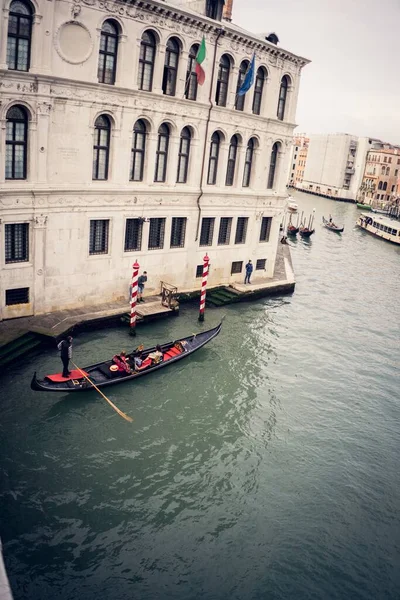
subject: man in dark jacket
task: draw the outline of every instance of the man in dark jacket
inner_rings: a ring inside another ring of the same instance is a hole
[[[145,283],[147,282],[147,273],[145,270],[142,275],[138,277],[138,302],[144,302],[142,295],[144,290]]]
[[[250,279],[253,271],[253,267],[252,262],[253,261],[249,260],[245,267],[245,271],[246,271],[245,277],[244,284],[249,283],[250,285]]]
[[[69,336],[60,342],[57,347],[60,351],[61,355],[61,359],[63,364],[63,371],[62,376],[67,379],[70,375],[69,366],[69,361],[72,357],[72,343],[73,337]]]

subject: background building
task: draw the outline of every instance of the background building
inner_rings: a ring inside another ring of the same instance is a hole
[[[309,140],[309,138],[303,134],[293,137],[293,146],[291,166],[289,182],[289,186],[294,187],[299,187],[303,180],[305,167],[307,159]]]
[[[303,191],[346,201],[355,201],[364,173],[366,155],[373,142],[370,138],[360,138],[346,134],[311,134],[309,138],[309,143],[303,180],[297,187]]]
[[[301,69],[307,61],[226,21],[221,25],[223,0],[178,1],[174,4],[153,0],[140,5],[127,2],[92,0],[57,1],[39,0],[1,0],[0,63],[0,168],[1,248],[0,319],[88,305],[127,297],[132,264],[136,258],[149,277],[147,292],[158,292],[161,279],[178,287],[179,291],[198,289],[203,256],[207,251],[211,259],[210,286],[243,280],[244,264],[251,258],[256,266],[255,279],[273,275],[278,240],[280,217],[285,205],[290,155]],[[254,52],[256,56],[255,82],[249,93],[239,97],[237,93]],[[205,84],[198,86],[194,61],[203,37],[206,43]]]
[[[369,204],[375,207],[384,207],[396,200],[398,193],[397,189],[400,169],[400,148],[389,144],[381,143],[375,143],[367,154],[366,163],[364,174],[357,198],[358,202]]]

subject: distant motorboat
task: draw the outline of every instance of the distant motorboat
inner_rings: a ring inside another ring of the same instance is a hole
[[[291,214],[297,213],[298,207],[298,205],[294,200],[292,196],[289,196],[288,201],[288,212],[293,213]]]

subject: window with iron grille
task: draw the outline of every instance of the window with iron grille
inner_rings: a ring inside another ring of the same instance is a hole
[[[215,218],[203,218],[202,221],[201,231],[200,238],[200,246],[211,246],[213,242],[213,234],[214,228]]]
[[[190,151],[191,135],[190,131],[188,127],[183,127],[180,138],[180,144],[178,158],[177,183],[186,183],[187,181],[189,162]]]
[[[165,227],[166,218],[151,218],[150,221],[148,248],[149,250],[154,249],[162,249],[164,245]]]
[[[124,251],[141,251],[143,222],[142,219],[133,218],[126,220],[125,240]]]
[[[133,140],[131,154],[130,181],[143,181],[144,164],[146,145],[146,123],[142,120],[137,120],[134,126],[133,135]]]
[[[255,81],[254,91],[253,102],[252,110],[253,114],[259,115],[261,111],[262,96],[265,78],[265,72],[263,68],[258,68]]]
[[[236,232],[235,237],[235,244],[244,244],[246,240],[246,236],[248,223],[248,217],[239,217],[237,220]]]
[[[29,288],[20,288],[16,289],[12,289],[6,290],[6,300],[5,304],[8,306],[19,304],[25,304],[29,303]]]
[[[199,44],[196,44],[191,47],[189,54],[187,71],[186,75],[185,94],[185,98],[191,100],[196,101],[197,97],[198,84],[196,70],[195,71],[196,63],[196,59],[199,48]]]
[[[113,85],[115,82],[117,61],[118,39],[118,26],[114,21],[109,19],[104,22],[101,29],[100,40],[100,45],[98,65],[98,79],[99,83],[104,83]]]
[[[108,252],[109,223],[109,220],[91,220],[90,223],[89,248],[89,254],[93,255],[96,254],[107,254]]]
[[[171,232],[170,247],[173,248],[184,247],[185,243],[185,237],[187,218],[185,217],[172,217]]]
[[[222,15],[222,11],[223,3],[219,0],[206,0],[206,16],[215,20],[217,20],[221,21]]]
[[[269,171],[267,188],[272,190],[275,184],[275,175],[276,169],[277,159],[279,148],[279,143],[275,143],[272,148],[270,160],[270,164]]]
[[[215,101],[218,106],[226,106],[227,100],[228,89],[230,70],[230,61],[227,55],[223,55],[220,60],[219,66],[217,83]]]
[[[219,132],[214,132],[211,138],[210,152],[209,161],[207,183],[210,185],[214,185],[216,184],[218,164],[219,152],[221,138]]]
[[[162,90],[165,95],[173,96],[175,95],[177,75],[177,71],[179,59],[179,42],[174,38],[170,38],[167,43],[166,47],[163,78],[162,85]]]
[[[255,270],[265,270],[266,266],[266,260],[268,259],[257,259],[256,264]]]
[[[229,148],[227,165],[226,180],[225,185],[229,186],[233,185],[235,172],[236,161],[238,145],[238,138],[235,134],[231,139]]]
[[[218,245],[229,245],[230,241],[231,228],[232,222],[232,217],[221,217],[218,238]]]
[[[7,61],[8,69],[20,71],[28,71],[30,66],[31,41],[32,31],[32,25],[34,13],[31,3],[24,0],[15,0],[11,2],[9,9],[8,28],[7,51]]]
[[[110,142],[111,123],[108,115],[102,115],[96,118],[94,135],[93,158],[92,180],[108,180],[108,175]]]
[[[26,262],[29,260],[29,223],[19,223],[17,224],[5,224],[5,263]]]
[[[232,262],[231,269],[231,274],[237,274],[242,272],[243,265],[243,261],[234,261],[236,262]]]
[[[5,175],[6,179],[27,179],[27,160],[28,126],[28,114],[25,108],[21,106],[15,105],[8,110],[6,117],[6,145],[5,168]]]
[[[166,124],[162,124],[159,128],[158,133],[158,142],[156,156],[156,160],[154,180],[156,182],[165,182],[166,178],[168,156],[169,140],[169,129]]]
[[[150,31],[145,31],[142,36],[140,50],[138,76],[138,90],[152,91],[152,86],[156,48],[156,39],[154,34]]]
[[[239,70],[238,76],[236,93],[235,102],[235,109],[242,112],[244,108],[245,94],[239,95],[239,91],[245,79],[246,75],[249,65],[249,61],[242,61]]]
[[[198,265],[196,268],[196,278],[201,278],[203,274],[203,265]]]
[[[261,224],[260,237],[259,241],[262,242],[268,242],[269,240],[270,233],[272,222],[272,217],[263,217],[262,220]]]

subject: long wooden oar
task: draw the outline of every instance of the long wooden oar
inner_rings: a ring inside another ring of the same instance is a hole
[[[105,395],[91,380],[71,359],[71,362],[74,366],[82,375],[93,387],[109,404],[120,416],[129,422],[133,422],[133,418],[132,418],[119,409],[113,402],[108,399]]]

